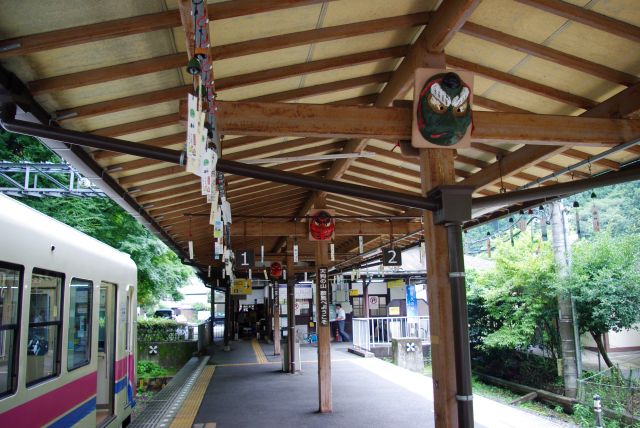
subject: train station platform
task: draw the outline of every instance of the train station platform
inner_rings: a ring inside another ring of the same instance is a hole
[[[363,428],[380,427],[434,427],[432,382],[430,377],[408,371],[376,358],[362,358],[348,353],[346,344],[332,343],[332,372],[333,414],[318,414],[316,348],[312,346],[301,346],[302,371],[297,374],[286,374],[281,371],[280,357],[273,356],[273,345],[259,344],[256,340],[231,342],[231,351],[225,352],[218,346],[213,346],[211,358],[207,364],[208,376],[200,376],[179,412],[168,426],[175,428],[223,428],[260,426],[266,428],[301,427]],[[474,401],[476,427],[518,428],[567,426],[562,423],[476,395]]]

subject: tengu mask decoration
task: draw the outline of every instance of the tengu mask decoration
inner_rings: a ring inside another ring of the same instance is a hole
[[[331,240],[334,234],[335,224],[332,214],[325,210],[316,210],[311,216],[309,222],[309,239],[313,241],[320,241]]]
[[[465,135],[472,121],[471,106],[471,88],[462,80],[458,74],[450,72],[433,75],[427,79],[418,96],[417,111],[417,127],[422,137],[430,143],[439,146],[447,147],[456,145]]]
[[[270,266],[269,271],[269,275],[274,278],[279,278],[282,274],[283,269],[282,266],[279,262],[273,262]]]

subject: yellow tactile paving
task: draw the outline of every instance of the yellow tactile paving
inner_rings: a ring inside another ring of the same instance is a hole
[[[251,343],[258,363],[261,364],[265,364],[269,362],[260,345],[257,340],[257,339],[253,338]]]
[[[193,423],[211,378],[215,370],[215,366],[205,366],[196,383],[185,400],[180,410],[172,422],[170,428],[192,428]],[[205,425],[209,428],[209,423]]]

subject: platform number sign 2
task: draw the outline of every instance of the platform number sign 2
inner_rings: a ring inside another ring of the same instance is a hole
[[[255,255],[253,250],[241,249],[243,250],[235,250],[235,265],[237,269],[252,269],[255,264]]]
[[[383,266],[401,266],[402,262],[401,251],[396,249],[385,249],[383,252]]]

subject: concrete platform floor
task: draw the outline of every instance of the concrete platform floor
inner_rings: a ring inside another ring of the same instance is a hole
[[[332,343],[332,368],[333,414],[318,414],[316,347],[306,346],[301,348],[302,372],[294,375],[282,373],[279,359],[273,358],[273,345],[261,344],[262,349],[269,361],[260,364],[250,341],[234,341],[230,352],[223,352],[220,347],[215,347],[211,361],[216,367],[194,422],[196,424],[216,423],[216,428],[247,427],[282,428],[293,427],[323,428],[434,427],[432,383],[429,377],[411,372],[374,358],[361,358],[348,353],[346,344]],[[523,428],[568,426],[561,422],[549,419],[478,396],[473,396],[476,427],[514,427]]]

